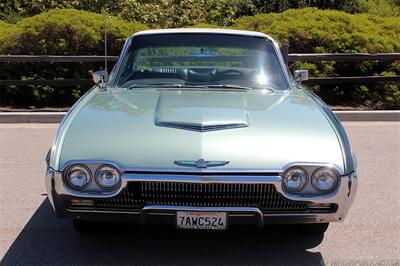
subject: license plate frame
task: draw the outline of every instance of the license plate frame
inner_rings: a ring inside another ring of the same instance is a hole
[[[228,216],[226,212],[214,211],[176,211],[176,228],[181,229],[207,230],[217,230],[221,231],[223,230],[227,230],[228,226]]]

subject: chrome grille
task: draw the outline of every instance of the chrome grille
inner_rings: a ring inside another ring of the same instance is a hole
[[[147,205],[187,206],[198,207],[257,207],[263,210],[282,211],[288,210],[295,211],[307,210],[308,202],[292,201],[287,199],[277,192],[274,185],[270,184],[234,184],[214,183],[210,184],[200,183],[158,182],[131,182],[124,191],[114,198],[97,200],[95,202],[95,208],[141,208]]]

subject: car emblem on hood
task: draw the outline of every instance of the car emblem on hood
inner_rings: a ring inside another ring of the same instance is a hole
[[[223,166],[229,163],[229,161],[205,161],[204,159],[200,159],[196,161],[184,160],[180,160],[174,161],[175,164],[181,166],[187,167],[206,168],[210,167]]]

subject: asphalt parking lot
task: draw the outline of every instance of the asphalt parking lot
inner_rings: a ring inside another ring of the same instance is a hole
[[[274,265],[282,264],[305,265],[400,265],[400,122],[346,122],[345,126],[349,135],[352,146],[357,155],[359,167],[359,187],[355,202],[345,222],[332,224],[324,236],[311,236],[298,233],[293,227],[281,226],[271,226],[262,231],[254,230],[239,230],[224,232],[211,232],[179,231],[163,229],[139,228],[128,225],[117,225],[118,230],[106,230],[97,234],[81,235],[75,232],[70,222],[56,219],[46,197],[44,185],[45,156],[56,130],[56,124],[0,124],[0,265],[206,265]]]

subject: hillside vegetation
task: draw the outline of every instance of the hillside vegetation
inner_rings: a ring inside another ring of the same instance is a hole
[[[148,6],[140,6],[147,12],[132,8],[122,8],[126,4],[135,5],[141,1],[128,1],[122,0],[115,3],[114,9],[123,9],[127,12],[139,12],[148,18],[137,18],[144,23],[120,18],[129,16],[122,12],[117,12],[118,16],[108,15],[108,38],[109,54],[118,55],[126,37],[137,31],[153,27],[159,27],[157,23],[179,24],[203,27],[218,27],[222,24],[234,28],[261,31],[274,37],[281,43],[290,45],[290,53],[353,52],[381,53],[392,52],[400,52],[400,16],[383,16],[376,14],[361,12],[368,1],[357,1],[357,6],[348,4],[347,12],[312,8],[290,9],[280,13],[256,14],[260,8],[257,1],[244,0],[228,1],[218,1],[205,12],[202,8],[183,8],[173,11],[178,3],[196,2],[206,0],[158,1],[158,11],[150,12],[155,2],[147,1]],[[43,54],[66,55],[100,55],[104,53],[103,33],[104,15],[80,10],[69,9],[51,9],[33,5],[40,2],[44,5],[46,1],[31,1],[32,7],[30,12],[40,14],[29,17],[22,10],[16,23],[0,22],[0,54]],[[399,83],[368,85],[369,86],[349,85],[316,87],[312,88],[330,104],[340,105],[365,106],[369,108],[400,108],[400,88]],[[102,64],[75,63],[32,63],[8,64],[2,63],[0,67],[0,79],[88,79],[92,71],[102,68]],[[12,87],[0,89],[0,105],[25,106],[69,106],[88,88],[59,88],[31,86],[31,87]],[[347,63],[323,62],[314,64],[295,62],[290,66],[292,70],[302,68],[309,69],[312,76],[354,76],[377,75],[400,75],[400,62],[383,63],[379,62]],[[316,3],[319,1],[271,1],[275,6],[267,7],[279,11],[308,2]],[[57,6],[76,3],[81,4],[85,1],[50,1]],[[96,1],[99,5],[91,5],[94,12],[101,12],[101,1]],[[161,19],[161,14],[173,12],[175,17]],[[169,11],[162,3],[172,3]],[[390,2],[376,0],[375,4]],[[229,8],[223,4],[232,3]],[[48,9],[52,10],[47,12],[39,13]],[[242,16],[247,13],[253,16]],[[287,6],[279,5],[287,2]],[[391,12],[396,12],[394,7]],[[112,1],[106,1],[111,5]],[[324,1],[332,3],[336,1]]]
[[[371,14],[361,14],[353,15],[338,11],[325,11],[309,8],[298,10],[289,10],[282,13],[263,14],[252,17],[244,17],[237,20],[234,24],[234,28],[260,31],[269,34],[277,39],[282,43],[289,44],[291,53],[383,53],[400,52],[400,17],[383,17]],[[316,86],[314,90],[327,101],[332,104],[364,105],[375,108],[400,108],[400,84],[389,83],[364,86],[356,85],[347,85],[338,86],[326,85],[322,88]],[[355,76],[378,75],[400,75],[400,62],[373,62],[360,63],[324,62],[313,64],[296,62],[291,65],[290,69],[309,69],[311,76]]]
[[[359,13],[370,13],[382,16],[400,16],[400,0],[74,0],[70,1],[60,0],[3,0],[0,4],[0,20],[14,23],[23,18],[43,13],[55,8],[65,8],[76,9],[99,13],[104,9],[110,14],[129,21],[133,20],[147,25],[153,27],[176,27],[191,26],[201,23],[210,23],[225,26],[233,24],[236,19],[243,16],[251,16],[263,13],[273,13],[282,12],[289,9],[298,9],[312,7],[323,9],[337,10],[352,14]]]
[[[104,55],[104,44],[103,40],[104,28],[104,17],[100,14],[68,9],[55,9],[48,12],[24,19],[15,24],[0,23],[0,54],[63,55]],[[4,63],[0,64],[0,79],[86,79],[91,78],[91,72],[103,68],[102,64],[96,63],[58,63],[37,62],[31,63],[8,64]],[[84,87],[70,88],[59,88],[31,86],[29,87],[18,87],[0,88],[0,105],[7,106],[27,107],[32,106],[40,107],[47,106],[69,106],[89,88]],[[144,30],[147,26],[134,22],[127,22],[111,16],[108,20],[108,50],[111,55],[118,55],[127,36],[137,31]]]

